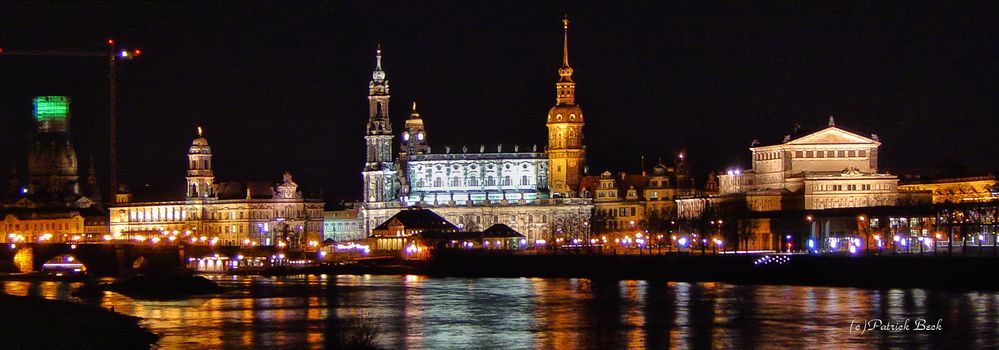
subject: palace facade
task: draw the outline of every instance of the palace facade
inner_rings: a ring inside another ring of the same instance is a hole
[[[259,182],[216,182],[212,166],[212,155],[210,146],[198,127],[198,137],[193,140],[188,153],[186,185],[182,187],[143,189],[123,193],[115,204],[110,207],[110,241],[169,242],[233,246],[250,246],[254,245],[287,247],[291,250],[317,250],[323,237],[323,203],[321,199],[305,198],[287,171],[279,183]]]
[[[369,115],[366,134],[367,156],[363,173],[363,200],[361,211],[365,231],[370,235],[375,228],[404,208],[413,207],[430,208],[464,231],[481,230],[501,222],[526,235],[532,244],[586,236],[593,202],[581,196],[581,181],[585,165],[585,147],[582,141],[584,121],[582,110],[575,102],[573,71],[569,65],[567,40],[568,20],[563,20],[563,56],[556,88],[556,103],[547,114],[548,144],[543,150],[536,147],[505,146],[453,149],[446,147],[432,147],[428,141],[427,125],[414,104],[403,129],[399,134],[399,154],[393,157],[393,133],[389,111],[390,88],[382,63],[381,48],[377,51],[375,68],[369,86]]]

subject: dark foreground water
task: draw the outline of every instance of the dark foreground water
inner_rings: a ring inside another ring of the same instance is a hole
[[[135,300],[110,292],[98,300],[82,301],[68,295],[77,283],[0,281],[3,293],[94,303],[146,319],[145,325],[162,337],[159,346],[170,348],[323,348],[338,325],[359,319],[379,325],[379,343],[385,348],[519,349],[524,348],[854,348],[990,348],[999,344],[999,293],[937,291],[917,289],[868,290],[848,288],[731,285],[718,283],[690,283],[531,278],[429,278],[418,276],[211,277],[233,290],[222,295],[169,301]],[[862,333],[860,323],[871,320],[908,321],[909,331],[868,330]],[[915,331],[917,319],[944,326],[941,331]]]

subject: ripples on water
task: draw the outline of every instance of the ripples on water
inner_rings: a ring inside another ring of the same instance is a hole
[[[168,301],[135,300],[108,291],[103,298],[83,301],[147,319],[144,323],[161,337],[162,348],[323,348],[329,334],[345,320],[372,319],[382,331],[378,341],[385,348],[453,348],[468,349],[567,348],[858,348],[881,347],[989,348],[999,344],[999,293],[949,292],[914,289],[869,290],[848,288],[731,285],[718,283],[689,283],[531,278],[429,278],[418,276],[364,276],[230,277],[212,277],[231,291],[221,295]],[[943,318],[943,332],[850,332],[850,323],[874,318],[892,320],[925,318],[932,323]],[[1,292],[17,295],[34,295],[52,299],[82,301],[68,295],[78,283],[0,281]]]

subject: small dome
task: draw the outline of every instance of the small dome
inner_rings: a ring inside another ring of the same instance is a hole
[[[198,137],[192,141],[192,145],[195,146],[207,146],[208,144],[208,140],[203,137]]]
[[[578,105],[556,105],[549,110],[548,115],[548,122],[583,122],[583,113]],[[557,117],[561,114],[561,118]]]

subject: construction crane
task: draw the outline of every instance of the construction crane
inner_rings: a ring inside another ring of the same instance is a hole
[[[110,181],[110,201],[113,203],[117,202],[117,185],[116,118],[116,61],[121,60],[130,60],[142,55],[142,51],[138,49],[119,49],[113,39],[107,39],[108,50],[102,50],[17,50],[5,50],[0,47],[0,56],[38,56],[61,57],[94,57],[107,59],[109,67],[109,128],[110,134],[109,145],[110,171],[109,175]]]

